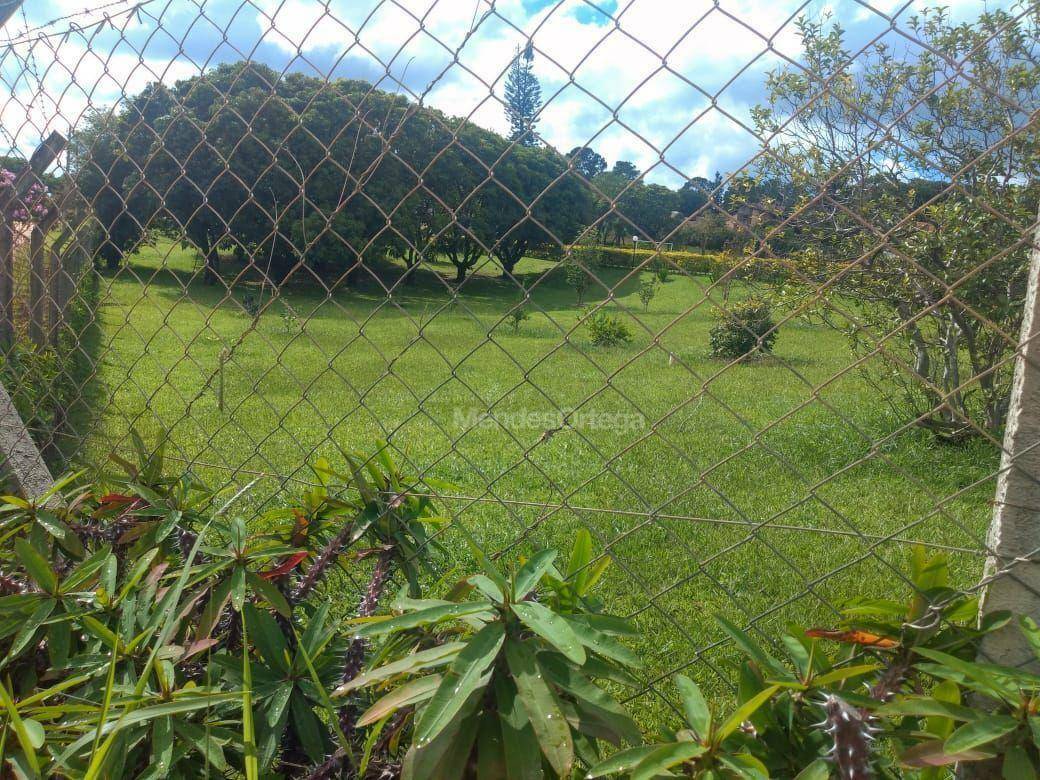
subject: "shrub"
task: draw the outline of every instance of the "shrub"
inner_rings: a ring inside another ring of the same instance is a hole
[[[507,315],[507,319],[512,329],[514,334],[518,334],[521,324],[530,318],[526,303],[520,300]]]
[[[746,356],[756,352],[771,352],[778,334],[773,321],[771,308],[767,302],[759,298],[749,298],[728,308],[716,310],[716,317],[721,321],[710,330],[710,349],[713,356],[732,359]]]
[[[657,281],[653,278],[642,280],[638,293],[639,298],[642,304],[644,312],[648,311],[649,306],[657,292]]]
[[[565,264],[565,277],[567,284],[575,290],[577,302],[579,306],[583,303],[583,299],[589,283],[589,277],[587,272],[580,264],[573,262],[569,262]]]
[[[586,324],[589,330],[592,343],[597,346],[611,347],[631,342],[632,336],[630,331],[620,317],[606,313],[601,309],[587,315]]]

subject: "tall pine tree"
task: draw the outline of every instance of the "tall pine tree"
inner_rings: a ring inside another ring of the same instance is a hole
[[[541,92],[540,85],[532,70],[534,54],[531,42],[522,51],[518,49],[510,68],[505,84],[506,114],[510,124],[510,139],[524,146],[538,146],[538,139],[535,133],[535,126],[538,121],[538,113],[541,107]]]

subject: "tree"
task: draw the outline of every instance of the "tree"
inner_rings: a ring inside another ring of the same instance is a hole
[[[589,181],[605,171],[607,167],[606,159],[587,146],[573,148],[567,155],[573,165],[576,172]]]
[[[617,160],[610,172],[630,181],[633,181],[639,178],[640,172],[637,166],[632,162],[624,160]]]
[[[1019,332],[1028,259],[1023,239],[1036,217],[1040,137],[1027,111],[1040,100],[1040,14],[1036,10],[1018,17],[1002,10],[981,14],[974,23],[952,24],[944,10],[929,10],[913,20],[912,31],[926,45],[901,57],[880,43],[852,61],[841,29],[803,20],[798,22],[808,70],[783,68],[768,76],[769,102],[754,112],[761,137],[774,138],[759,177],[792,193],[783,215],[788,223],[780,237],[807,250],[799,274],[812,280],[821,259],[862,327],[850,329],[855,347],[870,355],[885,338],[879,389],[890,394],[894,383],[910,417],[949,437],[958,438],[979,429],[996,434],[1002,426],[1009,399],[1014,334]],[[916,187],[922,178],[930,182],[931,200],[923,200]]]
[[[533,71],[534,50],[530,41],[523,50],[518,49],[510,67],[505,84],[506,115],[510,125],[510,140],[518,143],[523,146],[538,146],[539,140],[535,133],[541,107],[541,91],[539,82]]]

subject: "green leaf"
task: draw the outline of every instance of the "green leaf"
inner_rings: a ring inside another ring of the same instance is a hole
[[[367,710],[362,714],[357,723],[360,728],[369,725],[395,712],[402,707],[416,704],[427,700],[433,695],[443,679],[440,674],[432,674],[412,681],[395,689],[390,693],[377,701]]]
[[[173,758],[173,737],[172,720],[168,715],[154,720],[152,724],[152,752],[149,766],[149,770],[158,777],[165,777],[169,776]]]
[[[576,533],[565,573],[565,577],[572,582],[575,589],[579,594],[583,593],[588,576],[587,568],[593,557],[592,537],[588,529],[582,528]]]
[[[1002,768],[1002,774],[1003,780],[1035,780],[1037,776],[1035,768],[1025,749],[1018,745],[1009,748],[1005,753]]]
[[[34,777],[40,776],[40,767],[35,748],[33,736],[20,715],[4,684],[0,681],[0,702],[6,710],[10,724],[14,731],[17,740]]]
[[[251,639],[258,650],[261,657],[267,665],[278,672],[289,673],[291,669],[288,644],[286,638],[277,622],[265,610],[261,610],[250,604],[246,604],[244,608],[244,616],[248,625]]]
[[[664,745],[645,745],[620,751],[592,767],[587,774],[586,778],[597,778],[613,774],[622,774],[632,769],[656,750]]]
[[[656,747],[641,760],[632,770],[630,780],[651,780],[657,777],[669,769],[699,756],[706,752],[706,747],[694,742],[677,742]]]
[[[965,752],[988,744],[1016,729],[1018,725],[1018,721],[1011,717],[1003,715],[988,715],[965,724],[953,732],[944,743],[944,749],[947,753],[954,754]]]
[[[241,612],[245,603],[246,593],[246,569],[240,564],[236,564],[232,569],[230,578],[231,588],[230,592],[232,604],[237,611]]]
[[[290,705],[292,726],[299,737],[305,752],[312,762],[319,763],[323,760],[326,752],[326,743],[323,737],[324,728],[306,700],[297,689],[292,696]]]
[[[24,538],[18,538],[14,544],[15,554],[26,570],[29,575],[40,587],[45,592],[52,595],[57,595],[57,576],[43,556]]]
[[[552,683],[573,696],[579,715],[595,720],[625,741],[635,744],[641,741],[638,727],[622,706],[607,693],[592,682],[582,672],[556,654],[544,653],[538,656],[538,663]]]
[[[368,638],[398,631],[436,623],[446,620],[459,618],[493,611],[493,605],[489,602],[468,602],[460,604],[453,604],[428,608],[387,619],[364,623],[355,630],[355,637],[360,638]]]
[[[750,699],[742,703],[719,728],[713,738],[718,745],[722,742],[748,719],[779,690],[779,686],[770,686]]]
[[[250,586],[258,594],[280,614],[287,618],[291,617],[292,610],[288,602],[285,597],[274,584],[252,572],[246,572],[246,578]]]
[[[488,598],[495,602],[501,603],[505,600],[505,596],[497,584],[490,578],[485,575],[479,574],[468,577],[468,582],[474,586]]]
[[[538,741],[530,724],[527,713],[522,704],[512,681],[503,675],[495,675],[495,695],[503,741],[507,780],[543,780],[542,760]]]
[[[536,587],[539,581],[555,560],[557,554],[555,550],[547,549],[538,552],[522,566],[517,573],[514,581],[513,594],[514,601],[520,601],[532,590]]]
[[[582,644],[588,649],[604,657],[633,668],[638,668],[642,666],[641,659],[635,653],[612,637],[580,621],[569,618],[565,618]]]
[[[746,633],[722,615],[716,615],[716,619],[738,647],[743,652],[757,664],[764,673],[768,673],[779,678],[786,679],[792,678],[789,671],[776,659],[764,650]]]
[[[152,561],[160,550],[154,547],[137,560],[133,568],[124,585],[118,594],[117,601],[122,601],[145,575]]]
[[[555,696],[547,684],[533,652],[521,642],[510,640],[506,645],[506,659],[521,702],[528,716],[530,724],[546,758],[558,775],[565,777],[569,775],[574,761],[574,749],[569,726],[565,719]]]
[[[699,687],[690,678],[680,674],[674,678],[681,697],[685,715],[687,722],[700,740],[705,741],[710,738],[712,719],[711,711]]]
[[[242,654],[242,677],[243,681],[241,694],[242,706],[242,734],[245,770],[247,780],[259,780],[258,750],[256,740],[252,702],[252,673],[250,660],[248,631],[244,613],[241,613],[242,643],[244,650]],[[236,569],[242,571],[241,566]]]
[[[111,548],[106,545],[81,562],[71,571],[62,583],[62,592],[67,593],[75,590],[81,585],[85,583],[104,566],[111,552]]]
[[[13,640],[3,665],[20,654],[30,642],[42,624],[49,618],[57,604],[57,600],[48,598],[40,601],[36,608],[20,627]]]
[[[818,759],[808,765],[795,776],[794,780],[827,780],[830,776],[830,766],[824,759]]]
[[[74,557],[81,557],[84,553],[83,545],[79,538],[69,527],[50,511],[39,509],[35,513],[36,521],[56,539],[60,545]]]
[[[511,604],[512,610],[526,627],[548,642],[567,658],[578,665],[584,664],[586,657],[582,644],[571,625],[561,616],[541,604],[534,602],[516,602]]]
[[[906,696],[895,701],[884,705],[877,709],[877,714],[884,717],[901,716],[926,717],[943,717],[963,721],[970,721],[976,718],[980,713],[972,709],[952,702],[939,700],[933,697]]]
[[[400,674],[409,674],[450,663],[467,644],[463,642],[453,642],[410,654],[400,659],[362,674],[338,687],[331,695],[339,696]]]
[[[868,674],[879,669],[881,665],[875,664],[864,664],[853,666],[841,667],[813,678],[811,683],[816,687],[824,687],[832,685],[836,683],[843,682],[851,678]]]
[[[470,694],[486,684],[481,678],[493,662],[504,641],[504,629],[501,623],[496,622],[486,626],[474,635],[460,652],[445,674],[436,692],[424,709],[417,723],[414,740],[419,747],[429,744],[451,721],[465,703]]]
[[[502,732],[497,718],[489,717],[481,717],[477,741],[477,765],[476,780],[504,780],[508,775],[505,760]]]

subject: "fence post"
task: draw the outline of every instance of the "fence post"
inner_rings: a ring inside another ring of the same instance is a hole
[[[40,348],[46,344],[45,320],[46,316],[47,275],[46,250],[45,243],[47,234],[57,218],[57,211],[52,209],[31,228],[30,247],[29,280],[29,334],[31,341]]]
[[[1036,555],[1040,545],[1040,247],[1033,243],[1025,306],[993,511],[988,537],[989,557],[986,564],[981,609],[983,614],[1005,610],[1040,620],[1040,562]],[[1005,665],[1019,666],[1035,660],[1035,655],[1015,624],[985,636],[979,651],[980,659]],[[1034,233],[1034,242],[1040,242],[1039,226]]]
[[[0,213],[0,347],[5,351],[11,347],[14,341],[14,248],[14,234],[12,222],[5,214]]]

